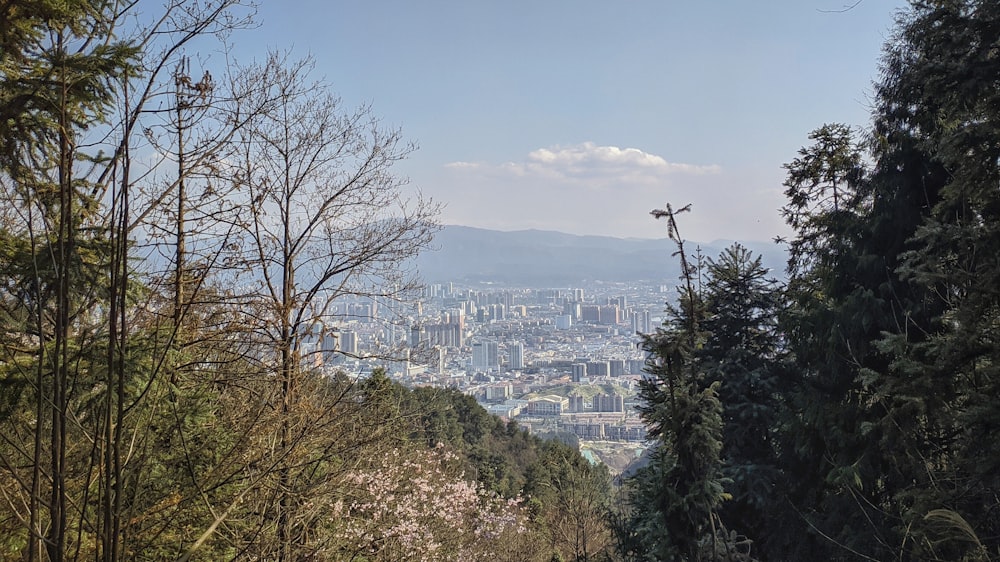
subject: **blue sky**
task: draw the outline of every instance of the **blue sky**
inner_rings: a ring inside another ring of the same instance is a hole
[[[387,125],[398,127],[421,148],[396,171],[411,178],[412,186],[445,205],[441,222],[507,230],[538,228],[575,233],[649,238],[662,237],[665,231],[647,213],[669,201],[676,206],[693,203],[693,212],[680,223],[684,237],[705,242],[715,239],[765,240],[786,232],[780,220],[782,164],[792,159],[810,131],[828,121],[863,126],[868,122],[871,83],[877,76],[881,46],[890,35],[894,14],[905,2],[893,0],[866,0],[842,13],[846,0],[708,0],[701,2],[665,0],[504,0],[297,0],[293,2],[262,2],[259,28],[234,35],[237,58],[261,57],[269,47],[315,58],[316,70],[349,105],[368,103]]]

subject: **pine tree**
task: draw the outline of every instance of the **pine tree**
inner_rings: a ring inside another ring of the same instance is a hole
[[[79,1],[62,3],[41,2],[6,4],[0,60],[0,135],[4,140],[0,160],[8,211],[19,218],[5,223],[0,242],[5,248],[5,306],[24,321],[25,335],[6,349],[20,357],[5,364],[5,379],[26,392],[24,406],[32,408],[34,421],[27,433],[5,431],[4,469],[17,478],[28,505],[28,520],[22,530],[28,560],[59,560],[77,548],[75,530],[87,521],[88,494],[80,495],[80,481],[87,477],[86,468],[70,463],[93,427],[78,422],[76,411],[89,401],[83,390],[105,383],[109,399],[112,381],[100,377],[109,370],[99,352],[101,324],[96,308],[110,287],[104,265],[111,255],[93,171],[104,158],[81,147],[89,129],[105,125],[120,82],[131,72],[137,51],[131,45],[115,40],[111,28],[114,3]],[[103,519],[101,551],[111,552],[117,549],[108,518]],[[92,440],[107,434],[107,416],[103,428],[88,435]],[[109,498],[110,481],[102,480],[103,498]],[[97,442],[109,447],[108,438]],[[23,466],[33,467],[25,476]]]
[[[894,359],[891,367],[871,385],[886,415],[879,425],[895,454],[899,486],[894,487],[901,527],[906,531],[908,552],[925,560],[1000,555],[1000,526],[997,522],[1000,452],[993,438],[1000,418],[995,398],[1000,390],[1000,347],[996,344],[1000,302],[995,288],[1000,282],[1000,196],[996,188],[1000,179],[1000,95],[996,86],[1000,71],[995,46],[1000,39],[1000,7],[993,1],[918,2],[900,20],[898,33],[886,55],[876,123],[878,161],[920,204],[921,221],[900,255],[898,274],[914,288],[904,327],[882,338],[878,346]],[[896,205],[897,213],[914,206]],[[901,165],[901,155],[911,155]]]
[[[784,362],[777,325],[777,317],[782,304],[780,289],[776,280],[770,279],[759,255],[755,256],[741,244],[733,244],[707,265],[704,288],[705,313],[700,326],[706,333],[704,346],[696,353],[708,383],[718,382],[723,421],[722,455],[727,491],[734,497],[720,508],[722,519],[728,528],[740,530],[755,542],[755,553],[767,552],[766,543],[782,537],[783,529],[772,524],[783,508],[778,486],[781,476],[778,467],[776,440]]]
[[[626,553],[640,560],[737,560],[746,555],[744,550],[721,524],[718,514],[721,503],[731,497],[724,489],[722,457],[722,406],[718,398],[720,383],[706,379],[698,354],[707,337],[702,325],[705,318],[704,302],[694,283],[698,270],[689,260],[677,228],[676,213],[687,211],[688,207],[675,211],[668,205],[666,211],[653,211],[654,217],[667,219],[669,236],[676,244],[682,272],[679,306],[668,306],[669,319],[655,333],[643,336],[642,346],[648,353],[646,373],[640,388],[640,414],[656,444],[650,463],[631,479],[629,501],[632,511],[620,532]]]

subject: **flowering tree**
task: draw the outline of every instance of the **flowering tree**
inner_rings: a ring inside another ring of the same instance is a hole
[[[506,499],[469,480],[456,468],[458,457],[440,445],[432,450],[392,450],[375,466],[350,472],[345,481],[346,495],[334,505],[336,524],[334,533],[339,551],[355,560],[382,560],[423,562],[479,559],[506,560],[532,560],[527,524],[527,513],[521,498]]]

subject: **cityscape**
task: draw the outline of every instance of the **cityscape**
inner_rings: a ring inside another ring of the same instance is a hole
[[[486,284],[471,286],[451,282],[426,285],[421,298],[411,305],[387,304],[363,298],[335,303],[334,315],[348,320],[306,344],[305,354],[324,368],[362,377],[379,366],[392,378],[408,386],[452,387],[472,396],[491,413],[507,421],[514,421],[536,434],[579,440],[581,451],[593,461],[605,461],[614,472],[622,470],[643,451],[647,430],[638,416],[636,396],[645,361],[640,334],[652,332],[661,321],[669,286],[649,283],[593,282],[582,288],[509,288]]]

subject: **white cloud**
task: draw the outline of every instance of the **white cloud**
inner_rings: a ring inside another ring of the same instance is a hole
[[[482,166],[482,163],[472,162],[463,162],[459,161],[445,164],[445,168],[458,169],[476,169]]]
[[[667,176],[676,174],[695,175],[718,174],[722,169],[717,165],[700,165],[670,162],[661,156],[645,152],[636,148],[622,148],[615,146],[599,146],[591,142],[566,147],[558,146],[538,149],[530,152],[523,161],[492,165],[470,162],[453,162],[445,165],[451,169],[477,169],[485,171],[494,176],[504,176],[521,178],[530,177],[549,180],[557,180],[572,184],[583,184],[592,188],[600,188],[622,183],[638,185],[661,185]]]
[[[683,218],[682,235],[688,239],[707,241],[719,238],[750,240],[767,240],[781,232],[782,224],[777,210],[783,203],[780,186],[783,171],[776,167],[763,171],[751,169],[724,169],[720,166],[671,162],[662,156],[637,149],[584,143],[578,145],[541,148],[526,154],[520,161],[501,163],[475,162],[452,162],[419,182],[434,198],[446,204],[442,219],[445,223],[509,230],[537,228],[575,233],[658,238],[665,236],[664,223],[650,218],[649,211],[662,208],[668,201],[678,208],[691,202],[694,211]]]

